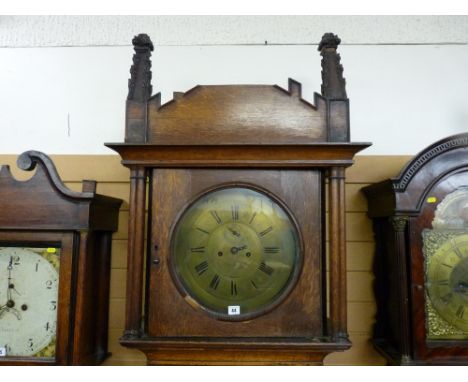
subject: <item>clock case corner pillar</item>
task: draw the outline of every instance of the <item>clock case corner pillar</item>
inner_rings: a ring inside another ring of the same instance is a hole
[[[73,277],[76,288],[74,311],[75,322],[71,323],[73,336],[73,346],[71,350],[69,365],[99,365],[109,354],[107,349],[108,339],[107,324],[109,316],[110,272],[112,233],[105,231],[79,230],[74,233],[74,272]]]
[[[393,255],[395,258],[397,272],[395,276],[397,278],[396,285],[398,289],[398,293],[401,297],[398,304],[399,327],[398,334],[398,339],[402,360],[412,359],[410,337],[411,324],[410,319],[410,305],[409,301],[410,297],[410,286],[411,286],[409,269],[410,265],[407,252],[407,235],[409,231],[410,221],[410,217],[403,215],[397,215],[389,218],[389,221],[392,226],[393,238]]]
[[[147,178],[148,170],[143,166],[130,166],[130,191],[128,227],[127,275],[126,292],[126,318],[124,338],[137,338],[141,336],[143,328],[142,324],[143,292],[143,287],[145,260],[145,238],[146,222],[145,215],[147,191]]]
[[[411,325],[410,318],[411,314],[409,310],[410,306],[409,300],[411,291],[410,273],[408,267],[410,267],[409,258],[407,251],[407,235],[409,234],[410,220],[409,216],[403,215],[396,215],[389,218],[393,234],[393,238],[391,238],[392,246],[390,255],[394,257],[395,267],[396,272],[393,277],[396,277],[394,285],[396,289],[395,291],[399,297],[397,300],[398,320],[395,320],[396,330],[396,342],[398,346],[401,360],[405,360],[412,359],[411,345],[410,338]]]
[[[347,328],[347,316],[346,299],[347,295],[346,276],[346,232],[345,209],[345,168],[340,166],[329,168],[329,251],[330,285],[334,285],[334,288],[329,291],[330,311],[328,334],[334,342],[349,342]]]
[[[376,323],[374,329],[373,342],[378,351],[382,353],[391,364],[398,365],[411,364],[413,357],[411,338],[411,314],[410,310],[411,286],[411,262],[409,258],[408,238],[411,218],[405,215],[392,215],[373,219],[373,228],[376,241],[376,250],[374,264],[374,273],[376,278],[374,284],[374,291],[377,302],[377,308]]]

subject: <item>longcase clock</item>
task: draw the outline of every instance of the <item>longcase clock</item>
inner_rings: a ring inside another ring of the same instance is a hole
[[[173,101],[160,105],[160,94],[152,95],[150,57],[153,46],[148,36],[141,33],[132,40],[135,50],[127,100],[125,143],[106,144],[120,154],[123,164],[129,168],[131,183],[126,310],[126,329],[120,341],[122,345],[142,350],[150,364],[321,364],[328,353],[348,349],[350,345],[346,325],[345,214],[344,195],[345,168],[353,164],[353,155],[370,144],[349,142],[349,106],[339,55],[335,52],[340,41],[334,34],[325,34],[319,46],[322,57],[322,95],[315,94],[313,105],[301,98],[301,84],[290,79],[288,89],[267,85],[237,85],[197,86],[185,93],[175,93]],[[329,200],[329,256],[327,261],[326,248],[325,202]],[[330,271],[327,290],[327,263]]]
[[[374,345],[393,364],[409,365],[420,364],[433,365],[468,364],[468,134],[460,134],[443,139],[426,148],[405,166],[397,177],[363,188],[369,202],[369,215],[373,220],[376,242],[375,272],[376,276],[375,289],[378,309],[374,334]]]
[[[97,365],[107,357],[110,258],[112,232],[117,230],[119,208],[122,200],[96,194],[96,181],[83,181],[83,192],[72,191],[63,184],[52,161],[45,154],[35,151],[27,151],[19,156],[17,162],[20,169],[28,171],[37,170],[29,180],[19,181],[13,177],[8,166],[1,166],[0,173],[0,365]]]

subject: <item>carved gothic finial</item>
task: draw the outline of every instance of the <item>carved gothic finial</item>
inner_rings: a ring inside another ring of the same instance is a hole
[[[139,34],[133,38],[132,43],[134,47],[135,53],[133,57],[133,64],[130,70],[131,77],[128,82],[129,90],[127,100],[131,100],[135,101],[144,102],[150,98],[152,93],[151,76],[152,78],[151,67],[151,52],[154,49],[153,44],[149,36],[145,34]]]
[[[147,48],[151,51],[153,51],[154,47],[152,42],[150,38],[147,34],[139,34],[132,39],[132,44],[134,45],[135,49],[143,49]]]
[[[321,53],[322,57],[322,86],[321,88],[322,96],[329,99],[347,99],[346,89],[345,87],[346,83],[343,74],[343,68],[340,62],[340,55],[336,52],[337,48],[341,41],[340,38],[332,33],[325,33],[322,38],[321,42],[319,44],[318,49]]]
[[[325,33],[322,37],[322,39],[320,43],[319,42],[318,50],[321,51],[323,47],[324,48],[332,48],[337,49],[338,45],[341,43],[341,39],[336,35],[332,33]]]

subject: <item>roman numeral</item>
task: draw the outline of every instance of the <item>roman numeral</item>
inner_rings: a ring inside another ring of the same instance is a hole
[[[264,230],[259,233],[260,236],[263,237],[269,233],[274,229],[271,226],[269,227],[268,228]]]
[[[277,247],[264,247],[264,252],[267,253],[276,254],[274,253],[279,253],[279,248]]]
[[[211,281],[210,286],[210,288],[214,289],[215,290],[216,290],[220,282],[220,276],[216,274],[215,275]]]
[[[452,266],[444,263],[440,264],[451,269],[454,267]]]
[[[208,262],[206,261],[204,261],[199,264],[195,266],[195,269],[199,276],[203,274],[208,268]]]
[[[456,311],[456,316],[461,319],[463,318],[464,314],[464,308],[461,304]]]
[[[249,222],[249,225],[252,223],[255,218],[257,214],[258,213],[254,212]]]
[[[217,223],[218,224],[222,224],[222,222],[217,212],[213,210],[211,211],[210,212],[210,213],[213,218]]]
[[[453,248],[452,248],[456,255],[461,259],[463,259],[463,255],[460,250],[456,245],[454,241],[452,240],[451,242],[453,246]]]
[[[204,253],[205,251],[205,247],[202,246],[202,247],[191,248],[191,252],[194,253]]]
[[[447,279],[445,280],[440,280],[435,283],[438,285],[445,286],[449,286],[448,285],[449,280]]]
[[[255,289],[259,289],[258,288],[254,281],[252,280],[250,280],[250,281],[252,285]]]
[[[239,207],[238,205],[235,205],[231,206],[232,219],[233,221],[237,221],[239,218]]]
[[[441,299],[444,304],[448,304],[451,300],[453,296],[453,294],[451,293],[447,293],[447,294],[441,297]]]
[[[197,230],[208,235],[209,235],[209,232],[199,227],[196,227]]]
[[[237,296],[237,287],[235,282],[231,280],[231,295],[233,296]]]
[[[263,262],[259,265],[258,269],[263,272],[269,276],[273,273],[273,268],[272,268],[264,263],[266,262]]]

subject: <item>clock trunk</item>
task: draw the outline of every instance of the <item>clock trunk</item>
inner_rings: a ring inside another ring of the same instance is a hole
[[[188,336],[205,337],[231,337],[320,337],[324,335],[324,324],[322,306],[323,294],[322,255],[323,251],[322,232],[316,228],[322,226],[323,217],[319,203],[304,203],[308,198],[320,200],[323,196],[323,179],[321,170],[226,170],[221,172],[214,169],[157,169],[152,171],[150,225],[148,254],[149,260],[148,265],[149,289],[147,293],[147,319],[148,335],[152,337],[184,337]],[[234,322],[219,320],[193,305],[181,292],[170,272],[171,240],[174,229],[179,218],[188,205],[204,193],[228,186],[243,186],[266,191],[285,206],[296,221],[300,233],[303,252],[302,268],[299,273],[306,276],[300,278],[285,300],[272,309],[267,309],[253,320]],[[283,319],[292,311],[296,312],[294,318]]]

